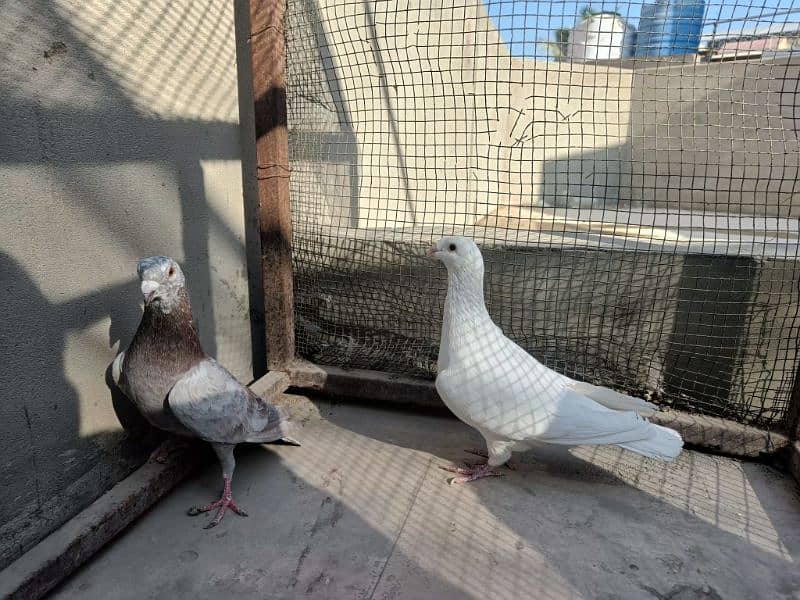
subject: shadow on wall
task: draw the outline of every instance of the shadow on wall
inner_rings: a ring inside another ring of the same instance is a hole
[[[110,316],[109,346],[122,340],[116,336],[133,319],[138,318],[138,307],[129,300],[138,291],[133,283],[99,291],[93,296],[55,304],[46,298],[20,265],[7,254],[0,252],[0,286],[4,299],[4,316],[0,339],[4,363],[0,373],[0,430],[4,458],[0,472],[0,487],[8,492],[0,506],[0,569],[7,564],[141,463],[153,445],[141,418],[124,397],[115,395],[113,399],[114,410],[132,434],[116,431],[88,436],[81,435],[80,401],[77,391],[64,374],[65,346],[68,335],[95,320]]]
[[[607,208],[612,210],[626,205],[625,188],[630,178],[627,174],[626,158],[630,141],[618,146],[610,146],[589,151],[571,150],[564,159],[544,160],[540,204],[545,207],[562,208]]]
[[[221,196],[235,211],[242,198],[223,189],[226,173],[220,174],[220,162],[238,162],[249,140],[236,123],[235,88],[225,97],[199,96],[198,86],[220,69],[236,69],[234,62],[202,54],[205,41],[221,34],[223,47],[234,34],[233,20],[225,18],[227,9],[205,7],[198,15],[190,2],[163,20],[158,14],[180,7],[155,0],[139,0],[131,13],[87,5],[78,9],[39,0],[8,5],[0,51],[0,119],[5,125],[0,141],[0,166],[9,210],[4,217],[0,277],[6,314],[0,336],[0,355],[7,357],[0,372],[0,433],[5,457],[0,477],[5,492],[0,503],[0,570],[142,463],[151,445],[115,429],[111,404],[102,396],[104,370],[113,358],[115,345],[127,346],[140,318],[140,295],[135,280],[135,259],[161,252],[182,258],[200,335],[208,354],[219,354],[218,333],[254,314],[253,340],[262,337],[261,290],[250,289],[250,305],[236,290],[236,281],[261,268],[252,225],[257,222],[257,199],[246,193],[246,241],[219,211]],[[234,273],[221,272],[219,255],[240,256],[246,243],[250,264]],[[172,46],[174,34],[199,21],[205,29],[193,32],[194,49]],[[246,47],[248,2],[238,0],[236,7],[239,48]],[[120,396],[111,399],[119,420],[129,426],[140,422]],[[180,78],[182,61],[195,61],[201,79],[184,82]],[[133,44],[131,34],[144,28],[144,17],[156,19],[141,45]],[[244,116],[251,103],[246,73],[239,72]],[[221,110],[222,102],[231,104],[234,118],[217,120],[203,116]],[[98,51],[114,27],[120,27],[117,46]],[[264,365],[263,344],[253,344],[253,364]],[[97,325],[110,318],[108,340],[97,336]],[[200,108],[182,118],[187,96]],[[253,157],[246,154],[241,172],[251,172]],[[147,110],[142,97],[164,104]],[[165,65],[164,55],[177,61]]]
[[[754,248],[769,251],[771,242],[756,231],[730,231],[723,224],[716,239],[709,225],[714,206],[701,217],[688,214],[684,205],[681,229],[672,226],[665,241],[650,237],[646,226],[640,236],[634,221],[626,218],[627,211],[634,215],[653,210],[660,218],[677,218],[682,212],[677,187],[671,205],[630,201],[644,181],[631,174],[631,168],[643,168],[631,159],[630,141],[620,147],[574,155],[545,163],[543,188],[555,195],[542,198],[545,206],[602,210],[579,212],[573,219],[583,220],[586,231],[593,217],[620,224],[618,241],[639,237],[638,247],[629,250],[597,251],[599,223],[594,223],[594,233],[576,233],[575,227],[564,232],[558,257],[552,259],[551,291],[556,320],[565,326],[559,335],[557,324],[550,340],[563,347],[559,360],[577,374],[581,370],[570,366],[588,362],[598,383],[621,387],[633,393],[648,393],[677,408],[718,416],[775,430],[783,428],[796,362],[792,346],[799,333],[796,317],[797,293],[787,282],[795,281],[797,264],[791,255],[777,261],[739,254],[741,243],[732,240],[726,254],[679,251],[671,237],[677,235],[699,248],[707,240],[728,238],[731,234],[754,235]],[[650,186],[680,186],[680,180],[653,176]],[[568,242],[575,235],[588,244],[588,250],[570,249]],[[741,206],[732,206],[730,216],[737,217],[747,212]],[[571,341],[592,351],[568,351]],[[543,278],[542,269],[532,268],[530,278]],[[566,226],[549,227],[546,218],[542,224],[547,233]],[[503,218],[504,226],[515,227],[514,218]],[[581,300],[580,293],[590,293],[588,304]]]
[[[762,262],[747,256],[719,256],[675,251],[672,242],[651,241],[647,251],[591,249],[598,234],[574,233],[571,228],[564,238],[575,235],[588,242],[588,250],[580,251],[564,247],[554,262],[552,306],[564,323],[585,323],[585,328],[564,336],[562,342],[579,339],[597,360],[606,358],[606,366],[588,366],[602,384],[621,386],[633,393],[649,393],[676,407],[737,420],[753,421],[770,429],[780,428],[780,415],[771,414],[772,407],[785,404],[780,376],[754,401],[754,389],[745,389],[746,380],[764,379],[765,367],[752,358],[776,352],[769,340],[757,341],[752,312]],[[629,197],[630,175],[623,159],[629,152],[628,144],[608,151],[599,150],[546,163],[542,189],[557,193],[540,201],[546,206],[603,209],[603,218],[613,222],[617,211],[642,212],[642,206],[631,207],[622,197]],[[557,360],[579,364],[588,356],[579,352],[560,356]],[[625,217],[617,219],[623,232],[632,237],[637,236],[635,224],[627,227]],[[662,215],[678,215],[681,209],[656,208]],[[763,299],[775,303],[777,295],[767,292]],[[710,231],[695,233],[697,244]],[[579,292],[589,292],[588,304],[578,296]],[[692,233],[691,228],[680,232],[687,239]],[[628,353],[639,356],[637,361],[624,356]],[[577,290],[576,279],[585,282]],[[765,411],[755,405],[763,402]],[[541,271],[530,276],[541,277]]]

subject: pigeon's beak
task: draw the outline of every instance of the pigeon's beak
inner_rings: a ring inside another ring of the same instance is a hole
[[[144,297],[146,303],[150,302],[158,288],[159,284],[153,281],[142,281],[141,286],[141,291]]]
[[[438,251],[437,247],[436,246],[432,246],[427,250],[426,255],[428,257],[435,258]]]

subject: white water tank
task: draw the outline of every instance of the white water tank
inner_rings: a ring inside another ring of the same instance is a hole
[[[633,56],[635,49],[635,40],[636,32],[634,27],[628,25],[622,17],[614,13],[599,13],[586,17],[570,31],[566,54],[567,59],[577,59],[592,60],[625,58]]]

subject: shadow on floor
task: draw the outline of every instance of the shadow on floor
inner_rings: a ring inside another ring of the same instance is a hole
[[[545,598],[791,598],[800,581],[794,565],[800,552],[800,521],[795,488],[768,468],[690,452],[668,469],[615,450],[541,448],[522,456],[516,472],[466,486],[448,486],[439,465],[464,458],[463,449],[479,442],[476,434],[454,419],[318,401],[292,406],[303,447],[274,446],[241,448],[233,495],[251,514],[246,520],[231,514],[213,531],[202,530],[206,517],[186,518],[186,507],[216,497],[220,479],[217,465],[180,487],[56,592],[55,598],[227,597],[232,598]],[[771,502],[758,501],[761,487],[771,490]]]

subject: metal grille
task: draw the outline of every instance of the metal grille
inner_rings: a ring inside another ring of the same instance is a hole
[[[424,258],[425,247],[440,236],[455,233],[474,237],[486,259],[486,294],[490,312],[506,333],[544,363],[560,372],[680,408],[781,430],[784,425],[797,362],[800,295],[798,288],[798,99],[800,2],[777,0],[757,3],[695,0],[580,5],[566,1],[403,1],[288,0],[286,37],[297,340],[300,355],[318,363],[434,377],[446,277],[445,268]]]

